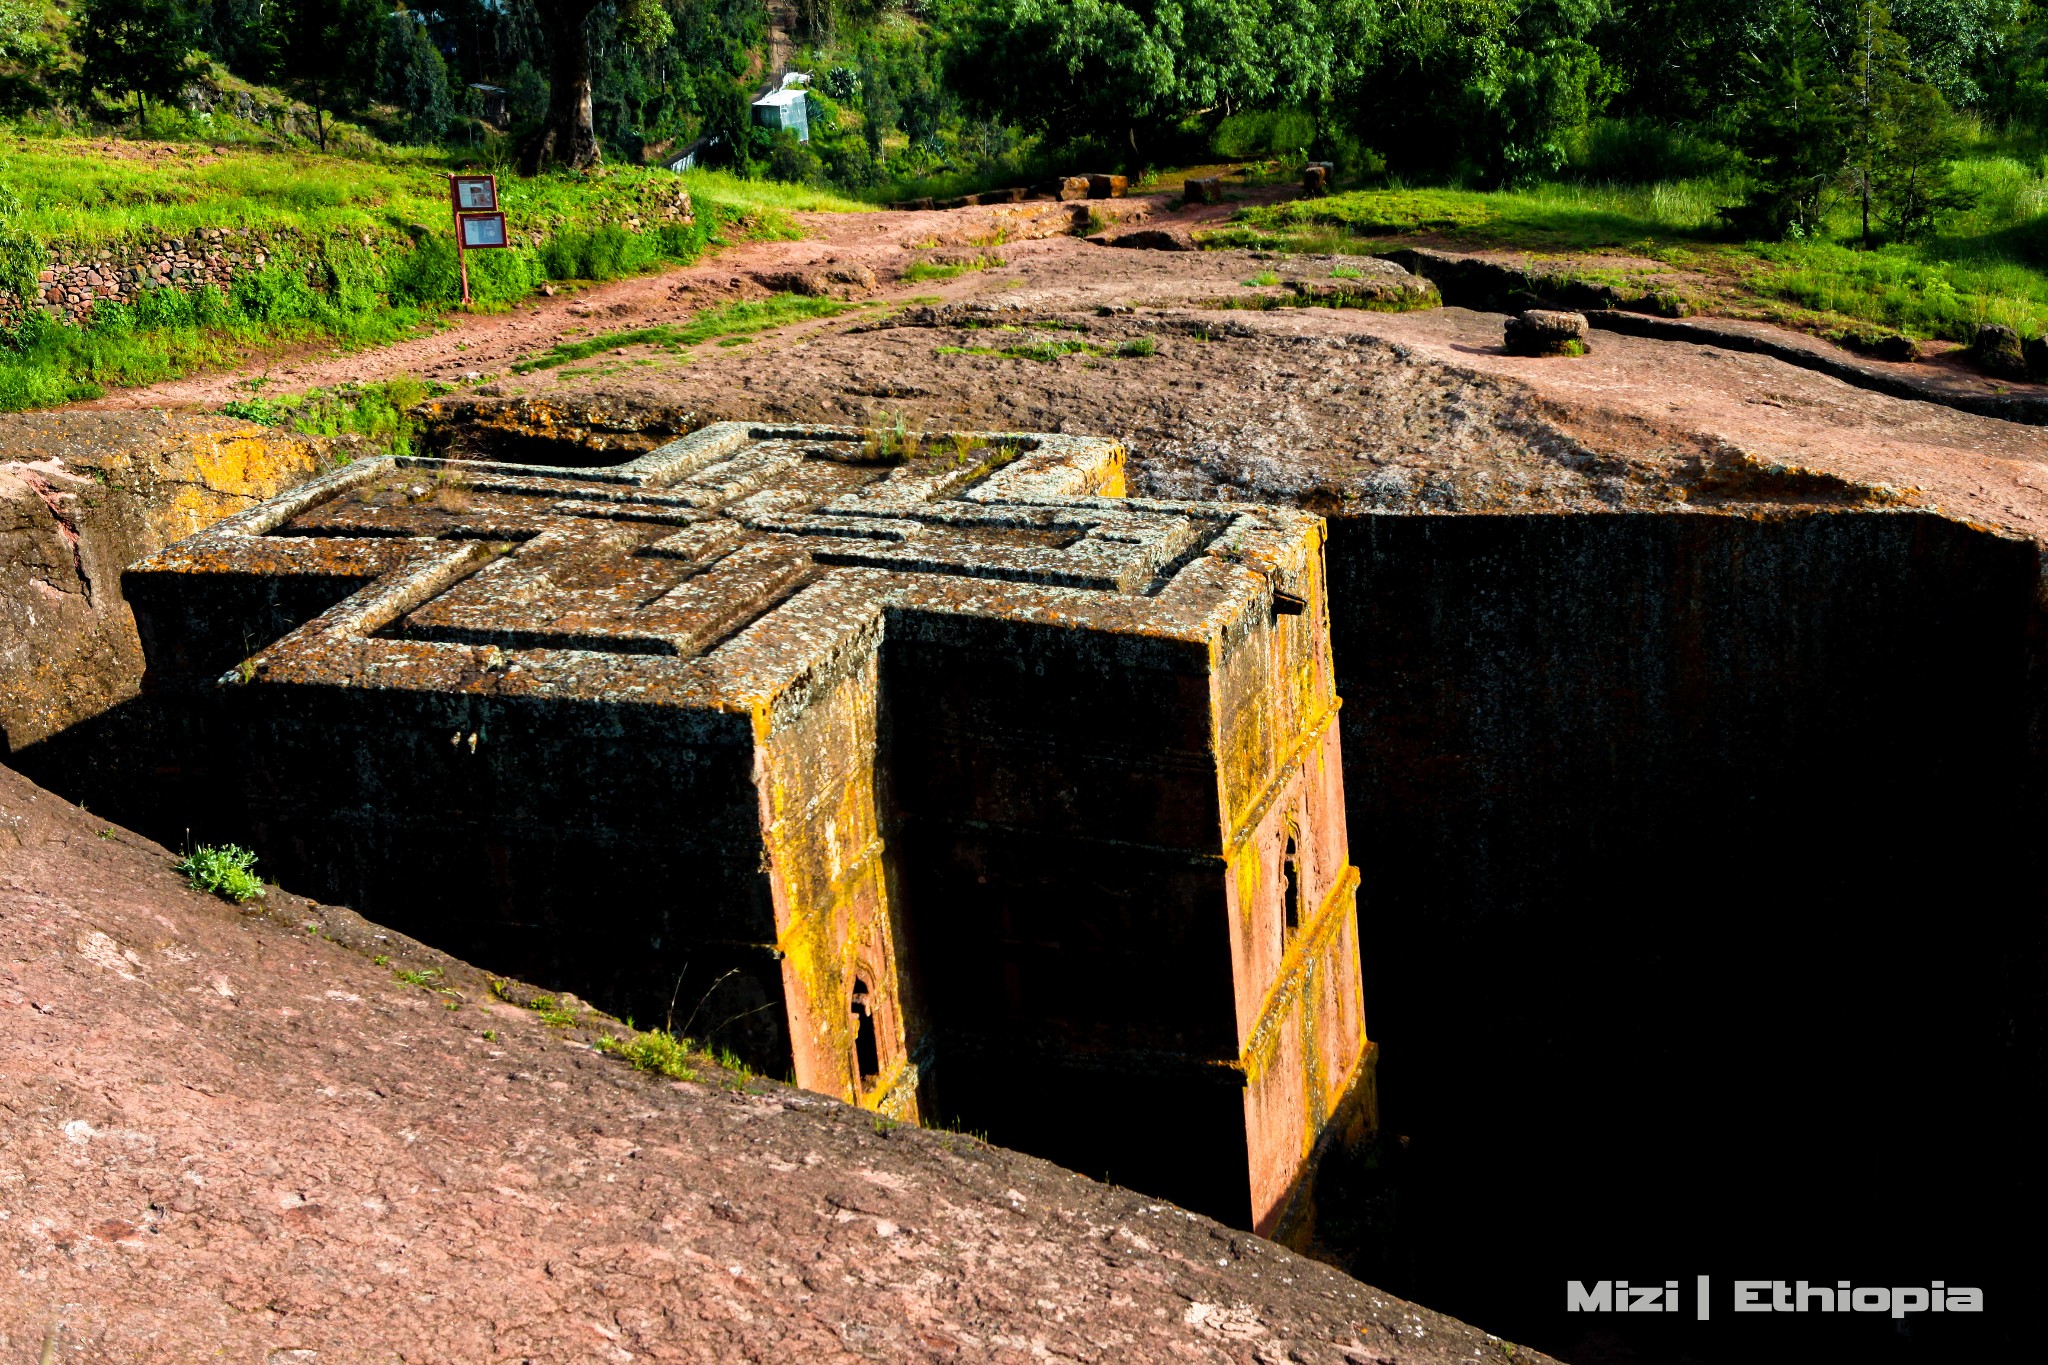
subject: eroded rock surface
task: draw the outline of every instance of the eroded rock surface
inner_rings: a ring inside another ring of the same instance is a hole
[[[333,457],[334,442],[280,433],[225,417],[150,412],[80,412],[0,415],[0,737],[10,753],[103,711],[136,691],[143,665],[134,626],[120,591],[119,574],[128,563],[309,477]]]
[[[0,769],[0,1211],[0,1249],[14,1273],[0,1303],[0,1355],[51,1362],[221,1359],[249,1361],[1008,1360],[1298,1362],[1303,1365],[1544,1360],[1241,1232],[962,1135],[895,1126],[837,1101],[707,1067],[694,1083],[641,1074],[591,1050],[597,1027],[556,1028],[492,993],[486,980],[375,926],[274,891],[268,916],[186,891],[166,852]],[[409,986],[396,971],[444,973]]]

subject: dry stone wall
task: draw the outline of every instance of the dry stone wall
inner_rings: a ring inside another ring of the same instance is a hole
[[[201,229],[184,236],[82,244],[60,241],[47,244],[48,257],[36,276],[37,304],[57,321],[83,326],[96,302],[109,301],[132,305],[146,289],[164,287],[192,290],[209,285],[226,291],[239,277],[283,261],[315,261],[330,240],[304,234],[235,227]],[[673,192],[643,195],[617,223],[629,231],[694,221],[692,201],[679,180]],[[0,326],[14,325],[27,311],[23,299],[0,284]],[[366,248],[397,248],[403,239],[364,232],[353,238]],[[526,230],[526,244],[538,248],[548,240],[549,231]]]
[[[36,277],[43,308],[62,321],[82,325],[94,304],[104,299],[131,305],[146,288],[171,286],[191,290],[210,284],[225,290],[240,275],[263,268],[303,243],[291,237],[249,229],[215,228],[195,232],[186,237],[83,246],[67,243],[51,244],[50,259]],[[22,306],[18,298],[5,301],[18,316]],[[363,243],[370,246],[375,239],[365,233]]]

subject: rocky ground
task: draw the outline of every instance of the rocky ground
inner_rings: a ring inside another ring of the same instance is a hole
[[[618,408],[659,407],[693,420],[764,417],[1099,432],[1130,442],[1143,491],[1180,496],[1281,496],[1329,510],[1592,510],[1669,507],[1673,502],[1844,499],[1933,507],[2033,536],[2048,531],[2048,431],[1879,394],[1767,358],[1713,346],[1595,332],[1590,356],[1518,359],[1501,352],[1499,315],[1446,307],[1415,311],[1287,306],[1305,294],[1372,283],[1383,263],[1338,257],[1274,259],[1249,252],[1119,249],[1063,233],[1006,241],[1007,235],[1055,231],[1044,204],[938,212],[814,216],[810,240],[746,245],[686,271],[607,286],[499,316],[469,319],[446,334],[369,355],[309,360],[274,378],[287,388],[402,372],[480,376],[463,393]],[[686,319],[709,304],[765,296],[779,275],[853,266],[872,274],[876,287],[842,290],[864,306],[847,315],[684,351],[621,345],[575,363],[515,373],[553,344]],[[189,380],[101,400],[101,405],[202,405],[236,392],[234,376]],[[1128,226],[1172,231],[1216,222],[1229,206],[1179,211],[1164,199],[1120,202]],[[1933,386],[1983,385],[1940,358],[1917,368]],[[952,279],[902,279],[914,262],[974,265]]]
[[[185,890],[162,850],[0,773],[0,1203],[0,1238],[19,1277],[0,1301],[0,1354],[43,1361],[230,1359],[265,1362],[698,1359],[1491,1361],[1539,1358],[1226,1228],[958,1135],[883,1127],[840,1104],[704,1065],[693,1083],[652,1079],[592,1050],[603,1020],[558,1028],[467,969],[349,916],[273,892],[267,913],[247,914]],[[1501,353],[1501,316],[1453,308],[1297,307],[1306,296],[1407,289],[1370,260],[1117,248],[1065,234],[1041,205],[1027,218],[991,210],[819,217],[804,242],[749,244],[691,269],[551,299],[369,355],[296,357],[269,374],[269,392],[414,372],[463,381],[435,421],[486,417],[479,439],[639,448],[711,419],[749,418],[1105,433],[1129,443],[1137,494],[1290,500],[1327,512],[1621,512],[1778,502],[1929,507],[2026,537],[2048,536],[2048,431],[1874,393],[1779,361],[1708,345],[1594,333],[1587,357],[1531,359]],[[22,426],[9,453],[23,601],[62,591],[72,513],[143,469],[93,463],[121,440]],[[555,344],[686,319],[712,304],[767,296],[787,276],[839,272],[856,310],[722,346],[614,346],[570,365],[515,371]],[[194,379],[100,401],[117,427],[248,392],[245,375]],[[1138,200],[1116,210],[1144,230],[1184,229],[1227,213]],[[951,278],[905,278],[916,262],[963,269]],[[72,555],[81,599],[92,562]]]
[[[963,1135],[898,1127],[841,1103],[702,1063],[693,1082],[641,1073],[591,1047],[611,1023],[565,1000],[568,1014],[540,1014],[523,986],[497,992],[474,971],[348,914],[276,892],[253,914],[185,889],[168,853],[0,769],[0,1253],[11,1279],[0,1299],[0,1358],[56,1363],[231,1360],[259,1365],[338,1365],[342,1362],[911,1361],[1224,1361],[1311,1365],[1545,1360],[1251,1236]]]

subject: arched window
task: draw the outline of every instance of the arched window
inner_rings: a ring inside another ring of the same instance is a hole
[[[856,978],[852,996],[851,1011],[855,1018],[855,1059],[860,1089],[865,1090],[871,1086],[880,1073],[879,1052],[874,1015],[869,996],[869,988],[864,979]]]
[[[1283,927],[1282,950],[1300,927],[1300,876],[1298,844],[1294,832],[1290,829],[1285,840],[1282,863]]]

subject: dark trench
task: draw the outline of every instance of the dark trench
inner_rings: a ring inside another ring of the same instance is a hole
[[[1335,517],[1327,550],[1352,860],[1358,868],[1367,1028],[1379,1046],[1379,1137],[1332,1159],[1318,1177],[1318,1250],[1371,1283],[1574,1361],[1946,1360],[2029,1341],[2041,1280],[2043,1065],[2043,644],[2040,559],[2033,545],[1920,512]],[[11,757],[34,780],[169,843],[245,833],[191,828],[209,810],[201,796],[149,776],[162,721],[138,701]],[[1973,1316],[1736,1317],[1724,1309],[1736,1278],[1983,1286],[1989,1312]],[[1567,1281],[1686,1282],[1711,1274],[1723,1297],[1714,1317],[1567,1314]],[[371,915],[404,885],[352,865],[408,866],[408,851],[374,848],[337,826],[332,849],[279,851],[277,864],[312,879],[294,890],[373,884]],[[564,913],[519,954],[544,957],[571,936],[598,961],[619,958],[578,919],[593,890],[559,868]],[[668,772],[593,769],[570,780],[633,821],[631,795],[672,780]],[[397,926],[481,962],[492,950],[453,920]]]

